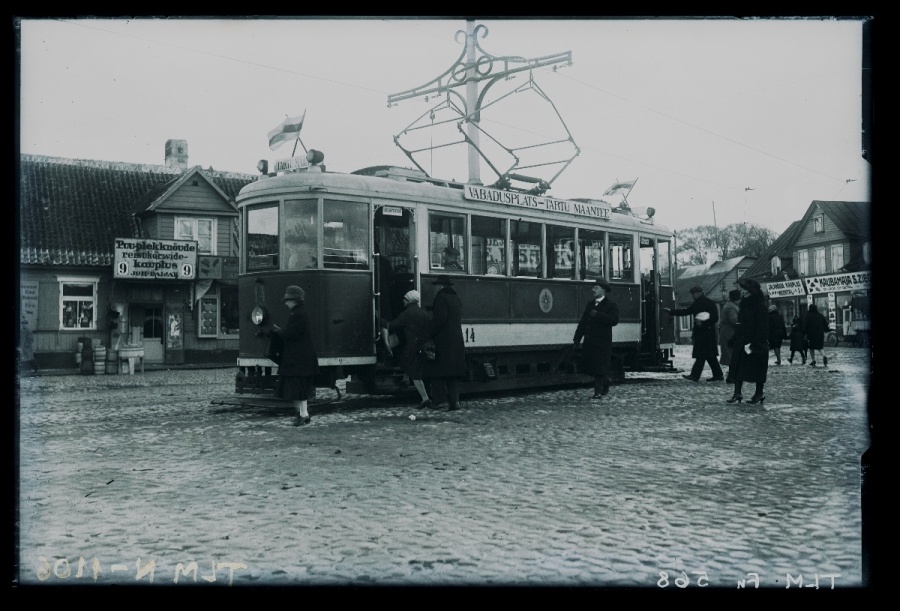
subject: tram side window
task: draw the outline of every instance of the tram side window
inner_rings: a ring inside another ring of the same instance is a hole
[[[285,256],[287,260],[286,269],[291,270],[314,269],[318,267],[317,216],[317,199],[308,199],[306,200],[286,200],[284,207],[284,228]]]
[[[579,229],[578,236],[579,236],[578,243],[580,262],[580,276],[582,280],[599,278],[604,276],[604,232],[584,229]]]
[[[247,215],[247,235],[246,248],[247,256],[246,267],[248,271],[264,269],[277,269],[279,264],[278,253],[278,203],[274,203],[249,208]]]
[[[609,240],[610,279],[617,280],[633,281],[633,241],[631,236],[625,235],[615,235],[611,234]]]
[[[430,269],[442,272],[464,273],[466,268],[465,219],[462,215],[431,214],[429,218],[429,239]]]
[[[472,216],[472,273],[482,275],[506,275],[506,234],[505,227],[506,223],[504,219],[476,216]]]
[[[549,278],[575,279],[575,228],[551,225],[547,225],[546,235],[547,241],[546,247],[547,271]]]
[[[670,256],[671,246],[670,242],[662,241],[658,241],[658,271],[661,285],[672,286],[673,284],[671,278],[671,260]]]
[[[517,221],[511,221],[510,231],[511,235],[512,254],[513,276],[541,277],[542,271],[541,244],[542,240],[541,223]]]
[[[365,203],[325,200],[323,224],[324,233],[323,244],[324,267],[331,269],[369,269],[368,207]]]

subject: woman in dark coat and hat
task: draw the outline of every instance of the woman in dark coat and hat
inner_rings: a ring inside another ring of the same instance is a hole
[[[611,381],[610,376],[612,344],[612,327],[619,323],[618,306],[606,297],[612,290],[611,286],[604,278],[598,278],[592,288],[594,297],[587,304],[582,317],[576,329],[573,341],[576,347],[584,337],[583,366],[584,372],[594,376],[594,400],[607,395]]]
[[[462,303],[456,291],[452,288],[453,284],[448,276],[440,275],[432,284],[439,287],[433,301],[431,326],[429,334],[435,345],[436,359],[425,363],[424,375],[431,380],[431,388],[435,407],[446,398],[448,402],[448,410],[453,411],[459,409],[459,394],[458,379],[466,376],[465,349],[461,321]]]
[[[309,424],[311,418],[308,412],[308,399],[315,394],[314,376],[318,374],[318,366],[317,353],[311,337],[312,330],[309,316],[304,306],[305,292],[300,286],[292,285],[287,287],[283,299],[284,303],[291,311],[285,327],[273,326],[272,334],[278,336],[282,342],[282,349],[278,373],[276,396],[292,402],[296,412],[294,426]]]
[[[827,319],[818,310],[817,306],[813,304],[809,306],[804,325],[804,331],[807,337],[810,356],[810,366],[816,366],[816,351],[822,351],[823,360],[823,364],[827,366],[827,358],[824,353],[824,341],[825,333],[830,330],[830,325]]]
[[[768,309],[769,311],[769,348],[774,352],[776,359],[776,365],[781,365],[781,350],[783,342],[786,337],[785,322],[783,316],[779,313],[776,304],[770,304]]]
[[[747,403],[752,404],[761,403],[765,400],[764,387],[767,377],[769,346],[768,348],[769,325],[768,313],[761,287],[755,280],[742,278],[738,282],[742,295],[738,315],[738,321],[734,338],[734,350],[732,358],[731,371],[735,381],[734,395],[726,402],[733,403],[742,401],[742,387],[744,382],[754,382],[756,386],[755,394]]]
[[[429,318],[427,314],[420,306],[420,293],[415,290],[410,290],[403,297],[404,309],[393,321],[383,321],[389,332],[403,331],[404,337],[400,359],[401,368],[414,385],[420,395],[421,401],[419,408],[431,407],[432,403],[426,391],[423,379],[423,358],[421,352],[428,335]]]

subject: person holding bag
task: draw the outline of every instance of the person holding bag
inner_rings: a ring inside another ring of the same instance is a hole
[[[419,408],[431,407],[432,403],[425,388],[423,377],[423,362],[425,358],[422,352],[428,337],[428,329],[429,319],[427,314],[420,306],[420,295],[418,291],[410,290],[403,297],[404,310],[392,321],[382,321],[389,333],[403,331],[404,341],[401,347],[400,364],[403,371],[412,382],[420,395],[421,401]]]

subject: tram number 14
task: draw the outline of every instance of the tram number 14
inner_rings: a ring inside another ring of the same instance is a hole
[[[475,335],[474,328],[468,326],[465,330],[465,343],[475,343]]]

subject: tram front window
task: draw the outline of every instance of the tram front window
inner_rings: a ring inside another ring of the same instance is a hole
[[[541,247],[542,237],[541,224],[523,221],[511,221],[511,241],[513,253],[512,260],[514,276],[541,277],[542,271]]]
[[[286,269],[291,270],[314,269],[318,267],[317,216],[317,199],[307,200],[286,200],[284,208],[284,226],[285,256],[287,261]]]
[[[246,269],[250,271],[264,269],[277,269],[279,264],[278,253],[278,203],[273,203],[249,208],[247,214],[247,251]]]
[[[589,279],[595,279],[604,276],[604,232],[584,229],[579,229],[578,236],[578,245],[580,261],[580,276],[582,280]]]
[[[616,280],[633,281],[633,242],[631,236],[623,235],[610,235],[609,241],[610,273],[610,278]]]
[[[323,239],[324,267],[331,269],[369,269],[368,216],[368,207],[365,203],[324,200]]]
[[[464,273],[466,268],[465,220],[462,216],[439,214],[431,214],[429,218],[429,238],[430,268],[436,271],[445,272]]]
[[[506,223],[504,219],[472,216],[472,273],[482,275],[506,275],[506,232],[505,227]]]
[[[567,227],[547,225],[547,249],[546,253],[548,268],[548,278],[575,279],[575,247],[574,243],[575,231],[573,227]]]

